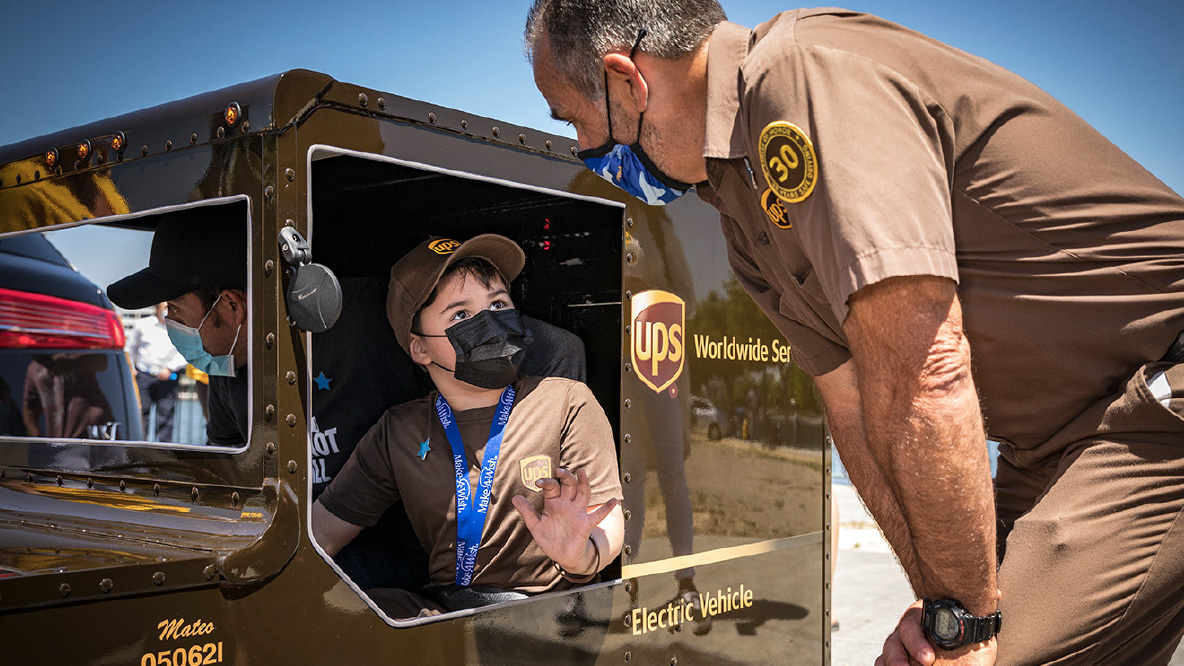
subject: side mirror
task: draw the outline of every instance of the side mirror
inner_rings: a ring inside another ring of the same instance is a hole
[[[329,268],[311,261],[311,250],[307,242],[294,227],[285,227],[279,232],[278,239],[284,261],[288,264],[290,277],[285,294],[288,314],[301,329],[315,333],[323,332],[332,327],[340,315],[342,307],[342,293],[338,280]]]

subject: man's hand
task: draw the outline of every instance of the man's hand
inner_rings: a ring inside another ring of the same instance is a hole
[[[586,472],[581,468],[574,474],[565,469],[558,469],[557,479],[541,479],[537,483],[542,490],[544,505],[542,513],[536,512],[530,501],[521,495],[512,498],[513,505],[523,518],[528,529],[544,553],[566,571],[574,575],[593,573],[591,569],[596,566],[597,553],[590,551],[589,537],[600,522],[616,508],[618,501],[614,498],[590,510],[588,506],[591,492]],[[600,553],[600,567],[604,566],[612,559],[608,553]]]
[[[921,666],[991,666],[995,663],[997,654],[997,644],[995,639],[982,643],[965,646],[952,651],[936,650],[925,635],[922,626],[922,601],[918,600],[912,604],[902,616],[895,630],[885,641],[882,655],[875,661],[875,666],[910,666],[919,664]]]

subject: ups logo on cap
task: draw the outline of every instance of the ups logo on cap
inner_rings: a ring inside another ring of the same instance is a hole
[[[552,478],[551,463],[550,457],[543,455],[533,455],[519,461],[522,483],[528,489],[537,492],[542,490],[537,485],[537,481],[546,478]]]
[[[685,302],[674,294],[659,290],[648,290],[632,297],[632,324],[631,359],[637,374],[644,384],[656,392],[662,392],[677,380],[683,369],[685,354]]]
[[[439,239],[432,242],[427,247],[439,255],[446,255],[451,254],[457,250],[461,245],[461,242],[450,239]]]

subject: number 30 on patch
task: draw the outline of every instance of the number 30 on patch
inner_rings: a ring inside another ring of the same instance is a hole
[[[818,168],[816,156],[811,141],[799,127],[784,121],[776,121],[767,125],[760,134],[759,146],[761,167],[768,184],[781,200],[791,203],[802,202],[812,193],[818,177]]]

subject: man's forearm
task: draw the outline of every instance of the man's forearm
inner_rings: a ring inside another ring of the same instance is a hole
[[[865,407],[869,443],[892,490],[913,540],[914,566],[919,577],[912,580],[916,592],[921,598],[955,597],[978,616],[995,611],[996,593],[995,568],[995,529],[993,499],[981,419],[972,387],[960,396],[919,396],[905,405],[889,396],[874,407]]]
[[[918,576],[912,581],[917,594],[925,598],[952,597],[963,603],[970,612],[981,615],[994,611],[997,602],[994,507],[982,419],[970,369],[970,349],[961,329],[961,311],[950,282],[919,279],[901,279],[882,288],[868,289],[866,301],[854,302],[847,324],[858,379],[867,443],[902,513],[913,542]]]
[[[855,462],[860,458],[851,451],[854,446],[867,447],[861,430],[857,440],[848,440],[846,448],[840,450],[849,479],[858,491],[861,498],[895,553],[904,572],[915,588],[922,577],[918,564],[913,538],[898,502],[877,464],[871,456],[870,450],[864,449],[861,462]]]
[[[827,423],[836,450],[840,455],[848,477],[858,491],[861,498],[891,546],[910,581],[921,579],[910,531],[894,494],[888,485],[867,443],[857,382],[853,364],[849,362],[837,369],[815,379],[825,404]]]

